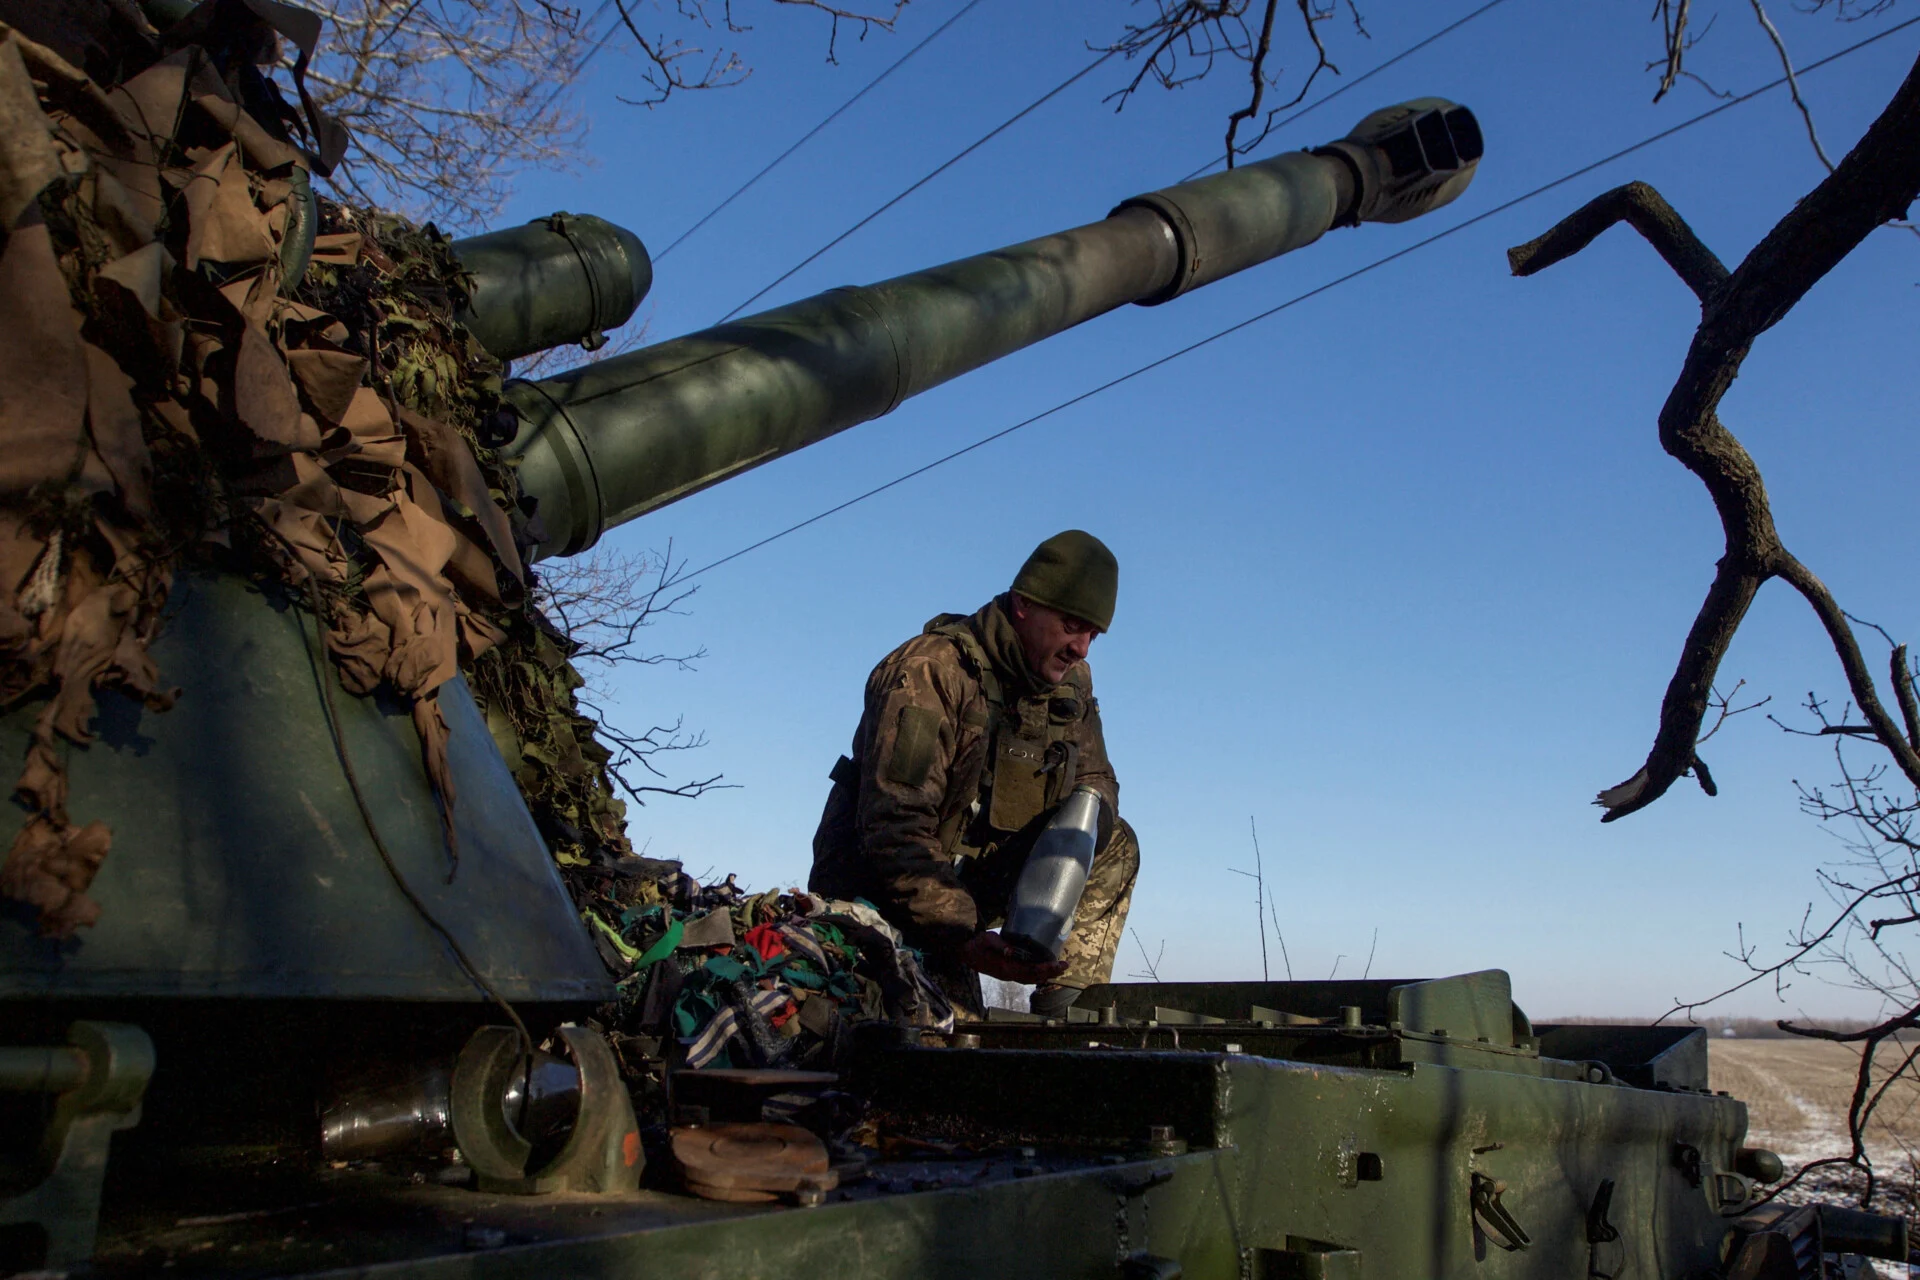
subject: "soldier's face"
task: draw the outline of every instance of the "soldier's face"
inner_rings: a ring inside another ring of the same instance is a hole
[[[1048,683],[1059,683],[1074,665],[1086,659],[1091,644],[1100,631],[1090,622],[1029,600],[1016,593],[1012,597],[1012,622],[1032,670]]]

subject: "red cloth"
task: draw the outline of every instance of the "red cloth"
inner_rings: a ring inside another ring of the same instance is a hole
[[[769,961],[787,952],[789,948],[785,940],[779,933],[775,925],[768,923],[756,926],[746,932],[743,940],[758,953],[764,962]]]

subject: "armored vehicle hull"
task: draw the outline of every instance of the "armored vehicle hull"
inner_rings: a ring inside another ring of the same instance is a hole
[[[873,1108],[888,1154],[849,1175],[815,1208],[717,1203],[659,1190],[536,1198],[479,1194],[363,1167],[305,1172],[211,1164],[186,1181],[110,1198],[97,1264],[103,1274],[302,1274],[419,1276],[952,1277],[1516,1277],[1776,1275],[1727,1271],[1765,1224],[1746,1214],[1765,1155],[1745,1149],[1746,1106],[1706,1090],[1704,1032],[1691,1028],[1534,1028],[1512,1004],[1499,971],[1426,982],[1121,985],[1090,989],[1069,1023],[1000,1012],[947,1038],[878,1037],[862,1043],[847,1084]],[[1904,1238],[1864,1240],[1836,1219],[1823,1245],[1904,1250]],[[119,1174],[133,1192],[142,1174],[137,1159]]]
[[[561,216],[451,245],[427,229],[381,242],[377,216],[321,234],[304,151],[285,140],[253,55],[291,39],[303,70],[319,21],[284,4],[204,4],[167,31],[114,99],[48,48],[0,28],[17,194],[61,212],[8,228],[4,258],[23,342],[73,359],[89,390],[43,424],[38,477],[8,493],[16,579],[8,743],[26,758],[0,925],[0,1265],[123,1275],[595,1276],[1684,1277],[1802,1280],[1834,1251],[1906,1256],[1900,1224],[1858,1216],[1754,1212],[1756,1181],[1779,1176],[1777,1158],[1743,1148],[1743,1105],[1708,1093],[1700,1033],[1530,1026],[1499,971],[1424,982],[1095,987],[1058,1023],[1015,1014],[957,1027],[917,998],[915,961],[845,902],[817,917],[844,943],[836,999],[786,1001],[735,953],[731,905],[675,919],[658,865],[602,846],[571,860],[632,891],[561,882],[547,841],[615,810],[606,795],[534,818],[532,780],[595,768],[568,725],[564,753],[523,739],[506,711],[474,700],[488,656],[548,691],[567,682],[564,639],[526,607],[526,558],[583,551],[611,527],[894,408],[908,397],[1124,304],[1155,305],[1354,225],[1418,217],[1465,191],[1482,152],[1473,114],[1439,98],[1387,107],[1329,144],[1129,199],[1100,221],[868,286],[834,291],[554,377],[499,386],[494,362],[573,339],[594,347],[651,285],[640,240],[597,219]],[[760,1068],[695,1069],[677,986],[654,1021],[627,1017],[666,974],[715,984],[764,1041]],[[812,1015],[816,1072],[773,1069]],[[127,215],[117,174],[147,183],[153,218]],[[179,538],[131,552],[169,501]],[[567,685],[539,717],[549,727],[574,711]],[[80,233],[112,223],[116,258]],[[188,7],[148,0],[157,21]]]

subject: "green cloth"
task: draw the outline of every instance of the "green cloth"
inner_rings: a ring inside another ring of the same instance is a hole
[[[1003,682],[1015,686],[1015,695],[1037,693],[1049,688],[1032,669],[1027,659],[1023,645],[1012,623],[1010,602],[1006,594],[996,598],[969,620],[987,658]]]
[[[583,910],[582,914],[587,923],[596,928],[605,935],[610,943],[621,956],[631,963],[637,963],[641,958],[641,952],[623,939],[619,933],[596,914]]]
[[[1012,590],[1033,601],[1094,624],[1102,633],[1110,628],[1117,598],[1118,576],[1117,559],[1103,542],[1082,530],[1066,530],[1042,542],[1026,560],[1012,584]]]
[[[684,922],[675,919],[668,926],[663,936],[635,960],[635,969],[643,969],[672,954],[679,944],[684,930]]]

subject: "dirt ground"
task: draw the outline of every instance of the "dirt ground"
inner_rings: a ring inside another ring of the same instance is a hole
[[[1749,1143],[1778,1151],[1791,1173],[1807,1161],[1849,1152],[1846,1118],[1859,1062],[1858,1051],[1846,1045],[1807,1040],[1715,1039],[1710,1046],[1711,1085],[1749,1104]],[[1904,1079],[1894,1085],[1877,1108],[1868,1130],[1868,1149],[1883,1183],[1874,1205],[1875,1211],[1916,1217],[1916,1197],[1920,1190],[1920,1084]],[[1858,1177],[1849,1170],[1821,1171],[1784,1197],[1796,1201],[1814,1199],[1857,1205]],[[1906,1051],[1884,1043],[1878,1057],[1876,1075],[1899,1064]]]
[[[1859,1052],[1848,1045],[1802,1040],[1716,1039],[1710,1046],[1711,1087],[1728,1092],[1749,1104],[1751,1143],[1772,1147],[1791,1163],[1847,1152],[1846,1117],[1859,1065]],[[1920,1155],[1920,1085],[1902,1079],[1879,1104],[1869,1128],[1869,1147],[1878,1166],[1905,1167],[1909,1151]],[[1876,1065],[1886,1071],[1899,1064],[1905,1051],[1883,1043]]]
[[[1790,1174],[1806,1161],[1849,1152],[1846,1118],[1860,1061],[1857,1049],[1823,1041],[1715,1038],[1710,1047],[1710,1085],[1748,1103],[1750,1144],[1775,1150],[1784,1158]],[[1877,1212],[1920,1219],[1920,1085],[1904,1079],[1887,1092],[1868,1127],[1868,1148],[1882,1181],[1872,1208]],[[1820,1201],[1858,1207],[1861,1184],[1857,1174],[1844,1168],[1818,1171],[1782,1196],[1792,1202]],[[1877,1056],[1875,1078],[1901,1063],[1907,1050],[1886,1043]],[[1881,1261],[1872,1274],[1881,1277],[1920,1275],[1920,1270]]]

